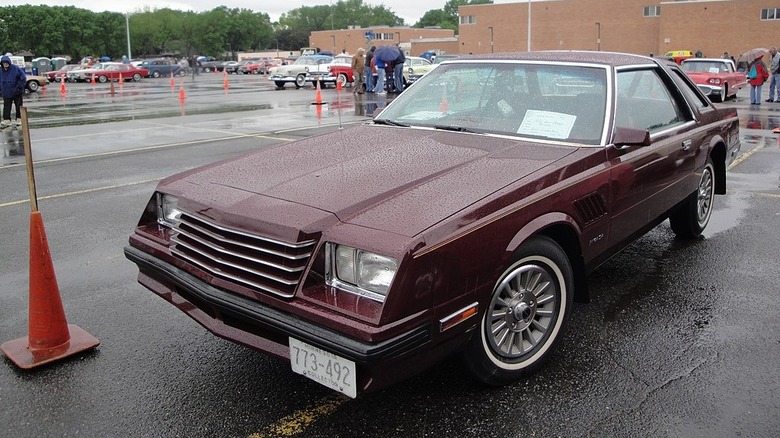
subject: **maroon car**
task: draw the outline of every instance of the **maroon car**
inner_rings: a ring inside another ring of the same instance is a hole
[[[587,273],[666,218],[679,238],[699,237],[710,219],[715,194],[726,193],[726,168],[740,148],[736,110],[715,107],[677,66],[642,56],[597,52],[531,52],[466,57],[442,63],[394,100],[370,123],[205,166],[162,180],[149,201],[124,253],[139,266],[139,282],[217,335],[290,361],[293,371],[350,396],[396,382],[457,353],[476,378],[490,385],[510,384],[540,368],[560,340],[574,301],[588,300]]]

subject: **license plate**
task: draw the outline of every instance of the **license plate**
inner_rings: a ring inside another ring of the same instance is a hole
[[[356,398],[356,371],[354,362],[301,341],[290,337],[289,342],[291,367],[293,371],[327,387],[340,392],[352,398]]]

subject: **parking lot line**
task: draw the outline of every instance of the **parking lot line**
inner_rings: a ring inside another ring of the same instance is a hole
[[[339,393],[334,393],[319,400],[312,406],[302,410],[297,411],[281,419],[276,423],[269,425],[261,432],[251,434],[246,438],[259,438],[287,436],[292,436],[304,432],[306,428],[315,422],[319,417],[330,414],[343,404],[352,399]]]
[[[70,196],[88,193],[125,187],[142,184],[160,181],[162,178],[154,178],[145,180],[107,186],[62,193],[44,196],[39,196],[38,200],[44,200],[53,199]],[[14,206],[22,204],[29,203],[29,199],[25,199],[23,200],[13,201],[0,204],[0,208]]]

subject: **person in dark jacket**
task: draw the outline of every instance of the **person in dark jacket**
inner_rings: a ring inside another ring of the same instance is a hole
[[[399,54],[393,62],[393,72],[395,91],[396,93],[400,93],[404,90],[403,79],[403,68],[405,60],[406,59],[402,49],[401,49],[397,43],[396,46],[398,48]]]
[[[367,93],[372,93],[374,88],[373,69],[372,70],[373,62],[372,64],[375,48],[376,47],[372,45],[365,56],[365,64],[364,68],[365,74],[365,84]]]
[[[23,104],[23,97],[26,86],[27,79],[24,71],[12,63],[9,55],[0,56],[0,92],[3,98],[3,109],[2,120],[0,124],[1,129],[11,126],[11,108],[12,104],[16,104],[16,119],[17,123],[21,123],[21,107]]]

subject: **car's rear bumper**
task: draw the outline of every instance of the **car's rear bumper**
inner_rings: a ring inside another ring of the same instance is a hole
[[[177,307],[216,335],[240,344],[289,360],[289,336],[356,362],[359,372],[358,384],[364,390],[378,388],[418,373],[423,366],[430,365],[452,347],[446,344],[431,349],[432,326],[429,322],[413,328],[395,337],[376,343],[362,341],[288,313],[214,287],[183,270],[173,265],[132,246],[126,246],[125,256],[139,266],[138,282]]]

